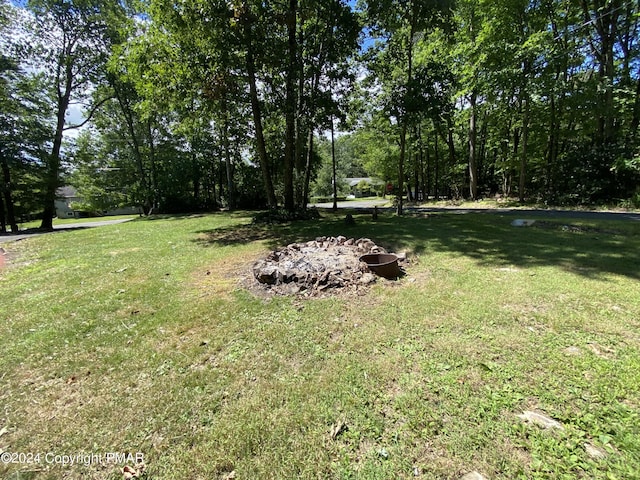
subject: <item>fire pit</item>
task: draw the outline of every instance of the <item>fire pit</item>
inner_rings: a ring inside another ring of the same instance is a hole
[[[387,253],[374,253],[370,254],[367,254],[360,257],[360,261],[365,262],[370,270],[378,275],[389,279],[396,278],[400,275],[400,269],[398,263],[398,255]]]
[[[253,264],[253,277],[263,289],[278,294],[302,294],[308,296],[313,296],[329,290],[358,291],[375,282],[377,278],[375,274],[388,278],[399,277],[398,256],[387,253],[385,249],[366,238],[356,239],[339,236],[337,237],[319,237],[312,241],[292,244],[272,252],[264,259]]]

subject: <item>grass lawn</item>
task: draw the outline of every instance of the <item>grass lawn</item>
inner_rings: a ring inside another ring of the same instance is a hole
[[[269,227],[250,226],[250,214],[230,213],[138,219],[123,224],[40,236],[5,245],[12,263],[0,273],[0,436],[1,459],[23,462],[0,464],[0,477],[12,479],[122,479],[121,468],[137,454],[143,455],[148,479],[457,479],[475,470],[489,479],[640,479],[640,223],[561,221],[525,228],[510,227],[513,217],[496,214],[440,214],[398,218],[385,213],[377,222],[356,213],[356,225],[346,227],[341,216],[325,213],[320,221]],[[289,242],[336,234],[370,238],[387,248],[408,253],[407,275],[395,282],[379,282],[363,296],[305,299],[293,297],[257,298],[237,283],[254,261],[270,249]],[[65,456],[108,453],[133,454],[99,463],[95,457],[75,465],[60,465]],[[563,428],[545,429],[517,417],[527,410],[555,419]]]

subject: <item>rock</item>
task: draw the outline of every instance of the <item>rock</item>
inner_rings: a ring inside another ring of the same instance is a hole
[[[374,274],[367,272],[365,272],[359,280],[359,283],[366,285],[373,283],[377,280]]]
[[[582,350],[578,347],[574,346],[569,346],[571,347],[568,347],[563,350],[565,354],[573,356],[577,356],[582,354]]]
[[[278,268],[272,265],[266,265],[258,267],[259,268],[254,267],[254,275],[257,280],[261,283],[272,285],[277,283],[279,270]]]
[[[555,429],[564,430],[563,425],[559,422],[545,415],[541,414],[531,411],[526,411],[521,414],[517,416],[526,422],[534,424],[544,429]]]
[[[588,456],[593,459],[603,459],[607,456],[606,452],[592,444],[587,442],[584,445],[585,450]]]
[[[378,450],[376,452],[378,456],[384,459],[388,459],[389,458],[389,454],[387,450],[384,448],[382,448]]]
[[[484,476],[476,471],[474,471],[464,475],[460,480],[488,480]]]
[[[521,227],[525,227],[532,226],[535,222],[535,220],[527,219],[516,219],[511,222],[511,226]]]

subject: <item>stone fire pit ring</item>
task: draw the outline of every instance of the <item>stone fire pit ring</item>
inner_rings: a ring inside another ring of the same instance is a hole
[[[372,240],[365,238],[356,239],[338,236],[336,237],[318,237],[314,240],[291,244],[271,252],[266,257],[255,262],[252,267],[254,279],[261,290],[283,295],[298,294],[313,296],[329,291],[357,292],[375,282],[377,277],[392,279],[401,277],[401,270],[397,263],[404,258],[396,254],[388,254],[384,248],[375,244]]]

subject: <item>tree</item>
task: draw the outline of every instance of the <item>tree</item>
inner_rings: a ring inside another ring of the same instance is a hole
[[[91,91],[104,77],[109,45],[110,24],[120,7],[119,3],[94,0],[31,0],[28,5],[34,16],[33,32],[38,41],[37,50],[39,55],[35,66],[42,68],[47,72],[53,93],[56,120],[55,129],[51,137],[51,152],[46,161],[45,189],[41,228],[49,231],[53,228],[52,221],[55,214],[54,200],[60,183],[62,146],[64,131],[75,127],[66,123],[66,115],[72,103],[89,100]],[[94,102],[87,114],[89,118],[102,101]]]
[[[42,173],[39,165],[44,156],[44,147],[47,137],[47,130],[50,126],[49,117],[50,109],[42,74],[37,72],[27,73],[18,60],[26,50],[17,40],[20,35],[7,35],[1,43],[2,49],[0,53],[0,230],[4,233],[8,224],[13,234],[18,231],[18,218],[33,213],[37,198],[42,188]],[[0,3],[0,27],[7,30],[19,26],[18,13],[5,5]]]
[[[411,125],[416,123],[423,111],[418,105],[422,94],[418,86],[420,82],[416,82],[414,60],[415,48],[428,30],[437,26],[447,24],[449,5],[444,2],[411,0],[407,1],[389,0],[371,0],[366,3],[367,15],[375,36],[379,38],[377,49],[368,57],[372,60],[370,67],[384,88],[388,113],[392,122],[397,126],[399,149],[399,155],[397,167],[397,213],[402,216],[405,178],[405,161],[407,149],[407,133]]]

